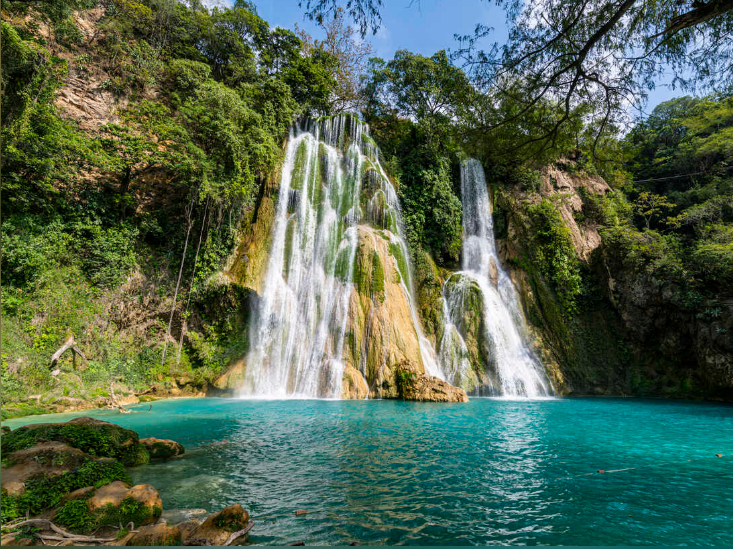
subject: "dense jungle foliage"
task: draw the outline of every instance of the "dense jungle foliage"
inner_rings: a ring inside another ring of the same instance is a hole
[[[196,0],[184,3],[173,0],[8,0],[2,6],[2,229],[3,399],[13,401],[47,390],[62,396],[105,397],[113,380],[136,390],[183,375],[209,381],[247,348],[242,312],[249,295],[219,274],[243,229],[250,224],[266,181],[281,163],[284,139],[297,118],[358,109],[381,149],[383,161],[398,191],[422,302],[440,297],[440,273],[460,266],[462,223],[459,163],[469,155],[481,159],[496,197],[525,196],[533,204],[521,213],[532,227],[520,266],[547,286],[558,301],[558,323],[572,323],[580,314],[611,306],[596,264],[580,261],[559,211],[560,201],[540,196],[540,171],[549,165],[580,175],[602,175],[613,189],[604,195],[582,194],[583,208],[577,219],[599,226],[609,270],[633,275],[663,292],[665,306],[680,308],[699,318],[719,318],[733,286],[733,99],[724,93],[702,98],[685,97],[664,103],[628,132],[598,116],[592,101],[574,103],[572,109],[542,96],[529,110],[516,98],[523,86],[492,97],[442,51],[428,57],[402,50],[389,60],[363,58],[372,50],[361,45],[338,11],[324,42],[267,24],[248,1],[237,0],[232,8],[207,9]],[[84,341],[85,365],[78,370],[67,355],[57,376],[49,368],[50,356],[70,334]],[[494,214],[498,238],[506,236],[507,198]],[[64,95],[65,106],[83,105],[70,116],[56,101],[70,86],[78,96]],[[552,136],[527,148],[527,137],[552,127]],[[173,331],[171,302],[179,311]],[[19,413],[35,410],[32,398]]]
[[[153,351],[151,339],[164,337],[166,316],[160,307],[141,333],[121,333],[129,321],[113,311],[127,293],[154,309],[164,297],[185,291],[187,301],[207,301],[216,290],[205,284],[231,250],[241,224],[251,212],[264,177],[280,164],[283,143],[295,118],[325,111],[335,84],[336,57],[319,48],[304,54],[300,39],[291,31],[270,28],[250,4],[240,0],[230,9],[207,10],[199,2],[188,6],[173,0],[68,1],[4,2],[2,27],[3,287],[4,338],[2,367],[4,395],[10,397],[51,383],[48,359],[68,332],[86,340],[90,364],[65,385],[64,394],[75,394],[92,387],[117,379],[138,387],[177,368],[187,370],[188,357],[168,356],[180,365],[160,365],[159,350]],[[97,87],[110,107],[97,127],[82,127],[83,120],[64,115],[53,100],[71,76],[82,81],[76,88]],[[205,325],[196,365],[221,367],[216,343],[232,329],[226,317]],[[142,287],[127,279],[134,273],[141,273]],[[118,120],[110,114],[116,101]],[[13,374],[22,368],[23,381]]]

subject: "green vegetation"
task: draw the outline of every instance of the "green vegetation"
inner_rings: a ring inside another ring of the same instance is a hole
[[[461,244],[462,227],[461,223],[462,207],[456,191],[460,147],[455,127],[451,121],[469,96],[471,88],[464,73],[451,65],[444,51],[429,58],[402,50],[396,53],[393,60],[386,63],[380,59],[371,59],[369,78],[365,86],[366,105],[364,116],[387,162],[386,169],[394,179],[402,205],[406,234],[413,256],[421,249],[429,250],[440,264],[452,264],[457,262]]]
[[[58,506],[64,495],[78,489],[90,486],[100,487],[118,480],[126,483],[131,484],[131,479],[121,463],[115,461],[111,462],[96,461],[88,459],[77,469],[55,477],[49,477],[43,474],[34,477],[25,482],[26,490],[21,496],[13,496],[3,493],[2,502],[2,516],[4,521],[23,516],[28,512],[32,515],[37,515],[43,511]],[[70,508],[68,512],[70,516],[74,510]]]
[[[382,301],[384,300],[385,278],[384,267],[378,252],[375,249],[372,254],[371,264],[372,262],[371,277],[371,295]]]
[[[532,225],[532,235],[533,241],[529,247],[532,258],[544,275],[548,277],[560,300],[562,306],[568,315],[572,315],[577,309],[577,297],[582,292],[581,284],[580,265],[570,235],[570,231],[564,224],[556,205],[549,200],[543,199],[539,204],[529,207],[528,212]]]
[[[138,442],[138,438],[136,433],[111,423],[101,422],[94,422],[82,423],[73,421],[68,423],[21,427],[10,432],[2,437],[2,455],[7,456],[13,452],[30,448],[42,440],[63,442],[92,456],[118,458],[124,465],[131,466],[143,464],[149,461],[148,453],[144,446]]]
[[[294,32],[271,27],[257,15],[253,4],[238,0],[232,8],[208,10],[196,2],[189,6],[175,0],[104,0],[101,19],[88,10],[99,4],[92,0],[12,2],[3,3],[2,128],[3,188],[3,313],[4,341],[2,362],[3,400],[13,402],[35,392],[54,391],[84,395],[119,379],[136,390],[186,371],[201,379],[216,374],[243,343],[237,333],[204,320],[211,276],[221,269],[243,223],[249,218],[261,185],[282,160],[282,142],[296,116],[326,113],[334,84],[334,55],[318,47],[305,52]],[[74,94],[97,88],[105,92],[98,108],[79,98],[83,109],[95,108],[88,123],[66,117],[53,100],[62,87]],[[59,388],[48,367],[51,355],[71,333],[89,360],[72,366],[69,356],[62,359]],[[174,309],[174,330],[188,329],[188,334],[171,334],[184,345],[161,364],[161,346],[167,329],[161,320]],[[244,302],[238,312],[222,314],[231,324],[248,308]],[[82,20],[97,29],[93,36],[82,32]],[[39,22],[52,28],[49,40],[41,34]]]

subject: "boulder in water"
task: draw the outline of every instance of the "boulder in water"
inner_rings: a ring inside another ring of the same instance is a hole
[[[404,361],[397,366],[395,373],[395,380],[399,397],[404,400],[434,402],[469,402],[465,391],[435,377],[424,374],[408,361]]]
[[[219,546],[224,545],[231,535],[236,532],[245,529],[249,521],[249,514],[239,503],[225,508],[211,515],[189,535],[191,539],[202,539],[208,541],[211,545],[215,545]]]
[[[46,423],[30,425],[18,428],[2,437],[2,453],[4,454],[26,449],[36,445],[40,441],[57,441],[78,449],[93,456],[115,458],[127,466],[135,466],[149,462],[149,455],[144,446],[140,444],[137,433],[115,424],[87,417],[79,417],[65,423]]]
[[[185,451],[184,447],[179,443],[168,439],[158,439],[150,436],[149,438],[141,439],[140,443],[146,447],[151,459],[168,459],[177,456],[182,455]]]

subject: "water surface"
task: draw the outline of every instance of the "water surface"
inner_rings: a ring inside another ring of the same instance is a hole
[[[136,413],[122,415],[108,411],[84,412],[136,430],[142,437],[172,438],[187,446],[184,458],[131,469],[135,482],[148,482],[160,489],[166,508],[195,507],[213,511],[240,502],[255,518],[252,543],[283,544],[299,540],[312,544],[493,544],[733,544],[733,469],[733,407],[715,404],[623,399],[557,399],[536,401],[477,399],[465,404],[443,405],[389,401],[257,401],[214,399],[180,399],[135,406]],[[32,421],[56,421],[59,415],[5,421],[13,428]],[[613,471],[635,466],[632,470],[595,474],[597,470]],[[308,509],[309,515],[295,517],[297,509]]]

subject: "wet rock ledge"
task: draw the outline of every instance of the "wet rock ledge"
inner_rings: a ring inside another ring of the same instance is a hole
[[[69,546],[105,545],[118,546],[184,545],[207,546],[243,545],[253,524],[248,513],[241,505],[233,505],[206,517],[193,518],[181,516],[178,524],[169,523],[163,516],[163,503],[157,490],[149,484],[134,485],[125,468],[147,463],[151,460],[176,458],[185,452],[184,447],[175,441],[150,438],[140,440],[137,433],[114,424],[81,416],[66,423],[50,423],[30,425],[2,434],[2,468],[0,472],[2,519],[2,546],[54,545]]]

